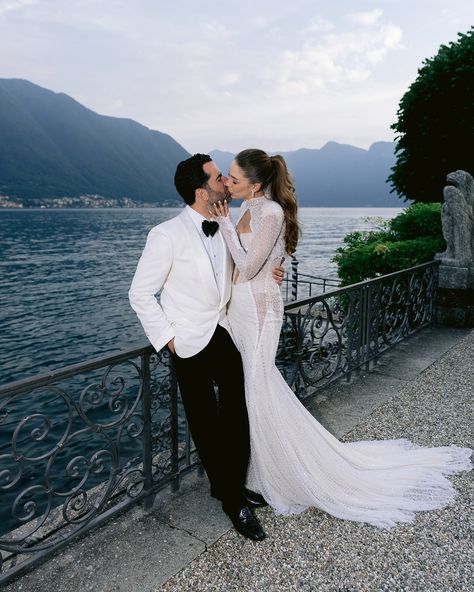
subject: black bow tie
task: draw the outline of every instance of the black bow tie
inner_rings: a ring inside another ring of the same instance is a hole
[[[219,227],[218,223],[214,221],[204,220],[202,223],[202,229],[205,235],[208,236],[210,235],[212,237],[217,231]]]

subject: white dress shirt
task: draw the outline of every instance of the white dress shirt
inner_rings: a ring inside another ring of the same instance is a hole
[[[222,239],[218,236],[217,232],[212,236],[206,236],[202,229],[202,222],[207,219],[188,205],[186,206],[188,212],[196,228],[203,243],[210,260],[214,272],[214,276],[221,296],[223,292],[224,260],[224,248]]]

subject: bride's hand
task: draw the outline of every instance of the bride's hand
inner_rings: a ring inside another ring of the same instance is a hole
[[[225,198],[223,202],[219,201],[218,202],[213,204],[213,205],[210,209],[210,211],[213,215],[218,216],[228,217],[229,213],[228,204],[226,199]]]

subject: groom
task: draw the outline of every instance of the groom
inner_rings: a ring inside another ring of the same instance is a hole
[[[158,352],[166,344],[170,351],[192,437],[211,484],[211,495],[222,501],[223,510],[228,515],[237,531],[250,539],[259,541],[266,535],[251,508],[267,505],[262,496],[244,488],[250,452],[248,416],[245,401],[244,380],[241,358],[226,328],[226,307],[231,295],[233,264],[216,222],[210,221],[209,207],[218,201],[230,200],[224,184],[227,180],[208,155],[196,154],[178,165],[175,176],[175,187],[187,205],[181,214],[155,227],[150,231],[129,292],[130,304],[137,314],[151,343]],[[279,267],[274,273],[276,279],[283,272]],[[160,304],[154,295],[161,291]],[[218,397],[215,396],[214,383],[218,386]]]

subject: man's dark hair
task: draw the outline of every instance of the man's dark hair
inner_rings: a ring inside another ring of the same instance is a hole
[[[209,179],[210,175],[206,174],[203,169],[203,165],[213,159],[208,155],[198,153],[179,163],[177,167],[174,179],[175,186],[178,192],[184,200],[186,204],[191,205],[195,203],[195,193],[196,189],[204,187]]]

